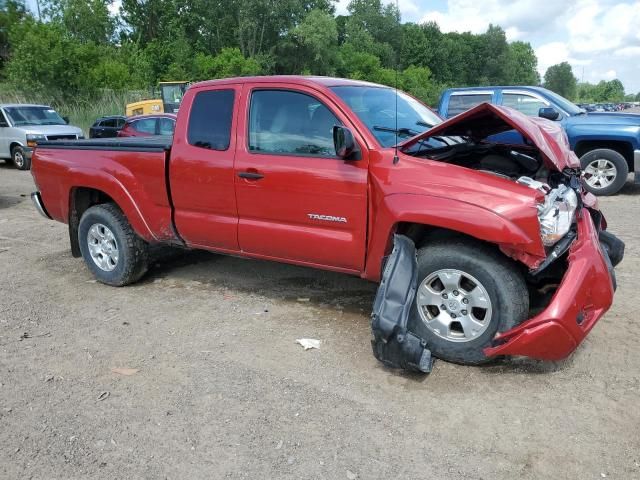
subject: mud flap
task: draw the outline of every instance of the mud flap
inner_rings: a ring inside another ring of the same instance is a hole
[[[374,356],[386,366],[419,372],[428,373],[432,370],[433,360],[424,340],[408,330],[409,315],[417,289],[417,263],[415,246],[412,240],[402,235],[395,235],[393,250],[386,263],[374,302],[371,322],[372,336],[372,347]]]

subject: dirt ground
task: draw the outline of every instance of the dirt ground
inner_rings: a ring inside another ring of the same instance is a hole
[[[96,284],[81,260],[70,257],[66,226],[39,217],[28,196],[34,190],[31,175],[0,164],[0,462],[0,479],[162,478],[359,479],[540,479],[623,479],[640,478],[640,340],[638,294],[640,290],[640,188],[629,181],[620,195],[600,200],[611,229],[627,243],[626,258],[617,271],[619,286],[614,305],[571,359],[558,364],[514,359],[486,367],[473,368],[438,362],[429,377],[384,369],[370,353],[369,313],[376,286],[358,278],[273,263],[240,259],[199,252],[185,252],[159,261],[141,283],[123,289]],[[305,351],[294,341],[302,337],[321,339],[321,349]],[[132,376],[113,373],[112,368],[138,369]]]

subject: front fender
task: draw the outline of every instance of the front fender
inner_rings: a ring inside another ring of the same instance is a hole
[[[497,245],[511,256],[523,261],[530,266],[540,262],[546,256],[539,234],[539,226],[535,212],[521,209],[509,211],[510,219],[481,206],[453,199],[426,195],[396,194],[385,197],[377,207],[375,217],[372,222],[375,226],[370,233],[367,260],[364,277],[373,280],[380,279],[382,258],[390,249],[390,240],[399,223],[412,223],[451,230]]]

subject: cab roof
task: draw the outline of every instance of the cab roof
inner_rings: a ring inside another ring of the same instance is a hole
[[[362,86],[386,88],[392,88],[386,86],[364,81],[332,77],[316,76],[288,75],[275,75],[270,76],[236,77],[198,82],[191,85],[191,88],[199,88],[209,86],[213,86],[231,84],[256,83],[262,83],[266,84],[273,83],[287,83],[295,85],[331,87],[338,86]]]

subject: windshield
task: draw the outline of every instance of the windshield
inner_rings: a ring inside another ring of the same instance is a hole
[[[423,132],[442,121],[435,113],[415,99],[399,91],[397,95],[397,129],[396,125],[396,90],[384,87],[364,86],[337,86],[331,88],[351,109],[367,127],[383,147],[390,147],[396,144],[396,132],[398,142]]]
[[[547,95],[563,110],[572,116],[584,113],[584,110],[571,102],[565,98],[549,90],[545,90]]]
[[[54,110],[49,107],[37,106],[19,106],[15,107],[5,107],[6,112],[10,118],[14,126],[33,125],[66,125],[66,123],[60,115]]]
[[[186,85],[182,84],[169,85],[166,84],[161,86],[163,102],[167,104],[180,104],[186,89]]]

